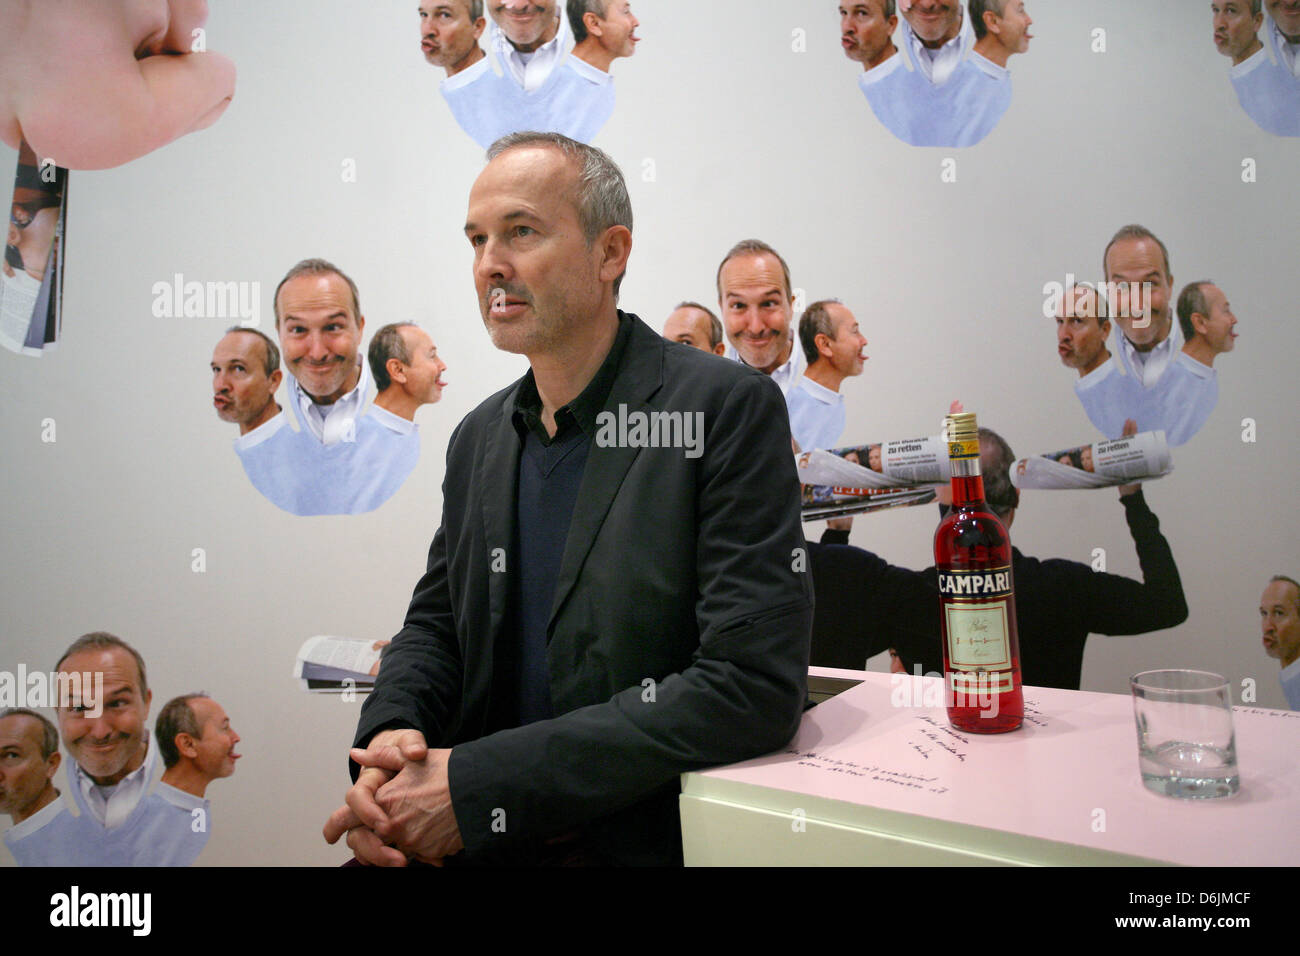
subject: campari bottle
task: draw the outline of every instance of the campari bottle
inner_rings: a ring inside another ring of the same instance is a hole
[[[949,414],[946,425],[951,471],[952,508],[936,530],[934,546],[941,605],[941,623],[948,715],[953,728],[974,733],[1002,733],[1020,728],[1024,711],[1012,575],[1012,551],[1008,531],[986,505],[980,467],[980,441],[974,413]]]

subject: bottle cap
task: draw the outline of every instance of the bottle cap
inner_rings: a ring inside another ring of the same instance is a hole
[[[978,428],[975,413],[962,412],[948,415],[945,420],[945,435],[949,448],[950,458],[978,458],[980,453]]]

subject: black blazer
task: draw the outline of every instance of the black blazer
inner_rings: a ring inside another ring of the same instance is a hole
[[[520,439],[510,419],[519,382],[482,403],[457,428],[450,441],[443,492],[443,518],[402,629],[385,652],[375,688],[363,706],[356,745],[383,729],[409,726],[421,730],[432,747],[454,747],[449,767],[452,801],[468,858],[492,859],[496,852],[578,829],[593,852],[612,863],[680,862],[679,776],[684,771],[751,758],[787,744],[797,729],[806,694],[812,599],[788,420],[782,395],[771,379],[745,366],[665,340],[634,316],[619,313],[633,327],[604,408],[610,411],[703,413],[703,439],[698,458],[679,447],[605,447],[593,440],[565,548],[549,626],[548,662],[554,718],[521,727],[506,726],[498,716],[517,691],[500,666],[514,648],[510,612]]]

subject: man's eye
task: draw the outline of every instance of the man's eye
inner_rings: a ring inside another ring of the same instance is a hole
[[[530,235],[536,232],[531,227],[525,226],[517,226],[515,229],[516,236],[522,237]]]

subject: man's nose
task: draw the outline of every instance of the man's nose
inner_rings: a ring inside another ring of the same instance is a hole
[[[480,254],[475,266],[475,271],[478,276],[485,279],[499,278],[504,279],[508,277],[509,269],[508,261],[499,245],[489,238],[481,248]]]

